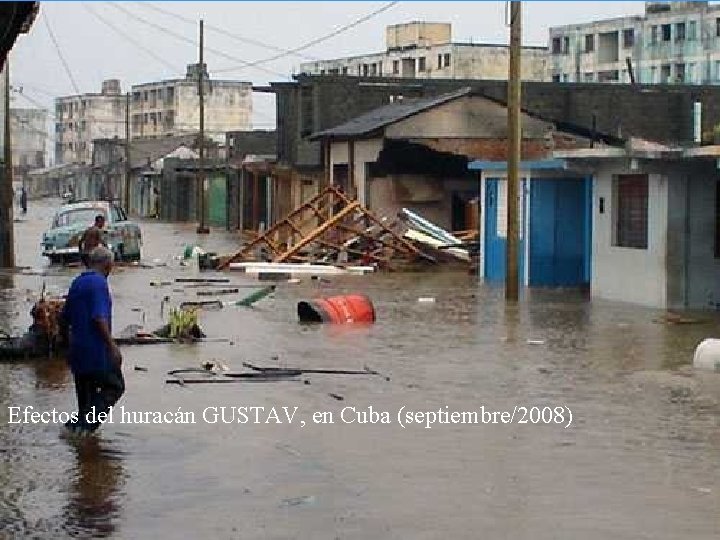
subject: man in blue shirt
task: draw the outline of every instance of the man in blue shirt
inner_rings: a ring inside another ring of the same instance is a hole
[[[107,281],[112,268],[113,253],[104,246],[98,246],[89,253],[89,269],[74,279],[67,296],[61,318],[65,331],[69,328],[69,364],[74,377],[78,406],[78,419],[65,424],[71,432],[84,435],[94,432],[101,424],[97,418],[100,413],[106,412],[117,402],[124,392],[124,381],[121,369],[122,356],[112,337],[112,302]]]

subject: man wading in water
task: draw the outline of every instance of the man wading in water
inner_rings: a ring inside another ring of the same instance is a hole
[[[106,245],[103,239],[103,228],[105,223],[105,219],[104,215],[100,214],[95,217],[94,224],[83,233],[78,245],[80,253],[80,257],[82,262],[86,268],[90,268],[89,259],[89,254],[97,247],[101,245]]]
[[[74,379],[79,411],[77,419],[69,421],[66,426],[71,433],[84,436],[92,433],[101,426],[98,415],[108,412],[124,393],[125,386],[121,368],[122,356],[112,337],[112,303],[107,280],[112,268],[113,253],[104,246],[98,246],[89,255],[89,270],[76,277],[69,290],[61,316],[62,327],[65,334],[69,330],[69,363]]]

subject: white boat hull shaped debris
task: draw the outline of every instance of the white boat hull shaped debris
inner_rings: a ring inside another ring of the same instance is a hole
[[[693,366],[697,369],[720,372],[720,339],[709,338],[702,341],[695,350],[693,361]]]

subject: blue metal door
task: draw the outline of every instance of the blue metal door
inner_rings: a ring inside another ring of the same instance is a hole
[[[564,178],[560,179],[533,179],[531,183],[530,220],[529,284],[537,286],[577,286],[587,282],[589,277],[589,258],[588,203],[589,191],[587,185],[588,179]]]
[[[484,264],[484,276],[486,281],[493,282],[504,282],[506,273],[506,231],[504,225],[506,221],[504,215],[507,211],[506,204],[505,180],[499,180],[495,177],[485,180],[484,236],[485,243]],[[520,200],[519,212],[521,217],[519,225],[520,229],[519,256],[518,262],[519,268],[519,282],[524,283],[524,234],[525,226],[524,217],[525,193],[524,184],[521,182],[521,191],[523,195]],[[498,228],[498,223],[502,223],[504,227]]]

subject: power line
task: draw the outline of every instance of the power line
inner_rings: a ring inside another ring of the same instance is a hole
[[[63,55],[60,47],[53,32],[51,27],[47,16],[43,9],[42,15],[49,34],[54,45],[58,55],[62,63],[76,93],[80,95],[80,91],[70,70],[69,66],[66,61]]]
[[[177,72],[177,66],[172,65],[163,58],[150,49],[146,47],[120,29],[108,20],[91,8],[87,3],[83,3],[82,6],[95,17],[131,43],[142,50],[147,54],[153,57],[153,58],[167,67],[173,72]]]
[[[290,50],[286,53],[278,55],[257,61],[243,67],[256,67],[261,64],[270,62],[301,51],[328,40],[359,25],[397,5],[400,2],[396,0],[391,2],[376,10],[326,35],[320,37]],[[230,68],[215,69],[214,72],[221,72],[234,71],[241,68],[237,66]]]
[[[319,60],[318,58],[310,56],[294,53],[290,50],[286,49],[232,33],[219,27],[205,23],[205,27],[225,36],[236,40],[242,43],[249,44],[287,54],[294,55],[307,60]],[[146,9],[150,9],[160,13],[174,18],[189,24],[198,25],[195,20],[161,8],[151,3],[137,2],[138,6]]]
[[[114,3],[109,3],[109,5],[122,12],[128,16],[156,29],[175,38],[193,45],[198,46],[198,42],[181,34],[173,32],[162,26],[137,15]],[[219,56],[241,63],[245,67],[254,67],[254,64],[243,60],[218,50],[206,46],[205,50]],[[257,69],[264,71],[274,76],[278,76],[288,79],[286,75],[258,66]]]

